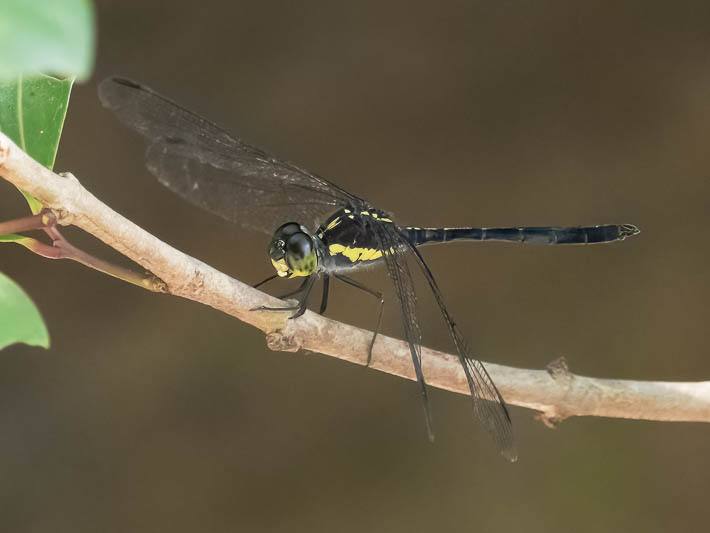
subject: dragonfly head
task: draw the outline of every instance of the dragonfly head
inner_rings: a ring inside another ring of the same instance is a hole
[[[300,277],[309,276],[316,271],[318,263],[317,253],[313,238],[303,227],[295,223],[286,223],[275,231],[268,249],[272,263],[279,277]]]

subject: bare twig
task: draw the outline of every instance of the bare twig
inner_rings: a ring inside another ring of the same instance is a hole
[[[0,175],[36,197],[56,214],[59,224],[73,224],[95,236],[156,275],[167,284],[166,292],[205,304],[231,315],[264,331],[270,349],[290,351],[306,349],[365,365],[371,333],[309,312],[297,320],[289,320],[281,313],[249,312],[254,307],[278,305],[278,300],[248,286],[169,246],[115,212],[92,195],[71,175],[57,175],[32,160],[4,135],[0,134]],[[542,420],[551,425],[571,416],[600,416],[669,421],[710,421],[710,382],[677,383],[598,379],[573,375],[559,362],[546,370],[527,370],[486,363],[486,367],[508,403],[541,411]],[[423,348],[422,353],[424,374],[429,385],[468,395],[468,386],[456,356]],[[376,369],[409,379],[414,379],[408,345],[402,341],[379,335],[373,353],[371,366]]]

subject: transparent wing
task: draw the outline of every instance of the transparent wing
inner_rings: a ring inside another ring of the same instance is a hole
[[[510,417],[503,399],[482,363],[470,355],[465,339],[445,306],[441,292],[433,275],[417,249],[400,230],[393,225],[380,223],[381,231],[386,232],[386,238],[397,251],[388,265],[391,275],[406,268],[407,274],[398,276],[405,281],[395,281],[395,285],[399,284],[403,287],[398,289],[398,295],[402,294],[406,295],[413,294],[414,290],[406,258],[412,256],[429,285],[452,337],[470,389],[474,411],[496,443],[503,456],[512,461],[518,460]],[[405,329],[408,323],[416,323],[416,317],[410,309],[405,315]],[[421,373],[421,351],[420,346],[411,349],[417,352],[419,360],[415,365]],[[413,296],[406,296],[405,300],[413,300]],[[410,349],[412,344],[408,336]]]
[[[146,87],[122,78],[108,78],[99,85],[99,96],[102,104],[116,114],[120,121],[148,139],[150,143],[147,153],[147,166],[161,183],[185,199],[228,220],[250,228],[270,233],[283,222],[292,221],[314,228],[329,214],[346,204],[357,206],[365,204],[362,200],[324,179],[294,165],[277,159],[261,150],[233,137],[215,125]]]
[[[384,256],[389,275],[393,283],[402,314],[405,336],[409,346],[416,377],[418,383],[425,413],[425,421],[429,439],[433,441],[434,437],[431,412],[426,385],[422,371],[421,362],[421,332],[417,317],[417,299],[410,269],[407,260],[406,250],[401,250],[400,235],[393,224],[379,223],[375,222],[371,226],[376,233],[379,246],[385,251]]]

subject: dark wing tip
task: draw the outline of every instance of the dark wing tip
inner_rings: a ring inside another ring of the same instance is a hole
[[[98,89],[99,100],[103,106],[110,109],[114,109],[117,108],[119,91],[124,90],[124,88],[134,89],[140,89],[140,85],[128,79],[117,77],[108,77],[100,82]]]
[[[142,85],[130,79],[124,78],[117,76],[112,77],[108,78],[103,82],[110,81],[117,84],[126,86],[131,88],[138,89],[142,88]]]
[[[103,80],[100,85],[115,84],[122,85],[134,89],[140,89],[144,87],[142,85],[132,80],[118,76],[112,76]]]
[[[153,90],[146,86],[126,78],[116,76],[106,78],[99,83],[98,90],[99,100],[104,107],[113,111],[118,111],[132,99],[134,99],[141,93],[158,96]]]
[[[103,107],[115,113],[119,121],[125,125],[152,140],[158,137],[165,137],[164,133],[169,117],[164,116],[170,112],[164,107],[179,107],[175,103],[166,99],[148,87],[126,78],[118,77],[109,77],[100,82],[98,90],[99,99]]]

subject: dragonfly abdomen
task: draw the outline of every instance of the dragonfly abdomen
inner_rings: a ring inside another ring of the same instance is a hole
[[[635,235],[640,232],[635,226],[627,224],[620,225],[610,224],[608,225],[565,227],[518,227],[496,228],[428,228],[408,227],[402,228],[412,243],[417,246],[461,240],[515,242],[537,244],[592,244],[612,242]]]

